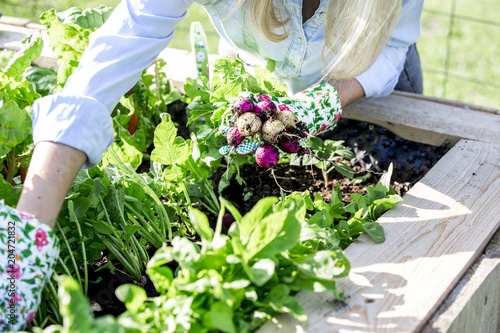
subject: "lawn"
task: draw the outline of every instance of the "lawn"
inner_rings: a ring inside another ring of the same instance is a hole
[[[433,1],[425,2],[422,18],[422,35],[417,45],[421,56],[424,75],[424,94],[500,109],[500,36],[500,18],[494,10],[497,0],[444,0],[439,2]],[[216,53],[218,45],[218,36],[203,8],[196,4],[191,7],[186,17],[177,28],[170,47],[185,49],[190,49],[189,37],[190,23],[199,20],[205,28],[209,41],[209,52]],[[29,18],[34,21],[43,10],[52,7],[62,10],[73,6],[74,0],[48,1],[34,1],[32,6],[24,7],[14,3],[1,0],[3,14]],[[103,4],[113,6],[117,5],[118,0],[90,0],[85,3],[88,8]]]

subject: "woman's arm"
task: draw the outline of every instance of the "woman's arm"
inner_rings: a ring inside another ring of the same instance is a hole
[[[343,108],[361,98],[365,96],[365,93],[362,86],[355,78],[347,80],[331,81],[329,83],[336,88],[340,99],[340,104]]]
[[[387,45],[380,56],[368,70],[355,78],[361,85],[365,93],[365,97],[380,97],[388,95],[393,91],[397,83],[404,64],[409,46],[415,43],[419,37],[421,32],[420,19],[423,7],[423,0],[403,0],[402,8],[399,21]]]
[[[21,196],[16,208],[20,211],[32,214],[41,221],[53,228],[67,192],[78,172],[81,168],[87,157],[84,153],[78,150],[62,144],[51,142],[40,142],[35,147]]]

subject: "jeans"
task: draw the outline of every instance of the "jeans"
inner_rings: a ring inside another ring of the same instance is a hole
[[[403,70],[400,75],[399,80],[394,90],[396,90],[421,94],[423,93],[423,79],[420,58],[416,48],[415,43],[409,47],[409,48]]]

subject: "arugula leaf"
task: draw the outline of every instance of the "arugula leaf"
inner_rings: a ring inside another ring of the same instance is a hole
[[[151,160],[158,162],[165,165],[176,165],[184,163],[189,157],[189,146],[183,138],[177,136],[177,129],[171,120],[169,114],[162,114],[161,116],[162,120],[155,131],[154,141],[155,147],[151,154]]]
[[[219,331],[229,333],[233,333],[237,332],[236,328],[233,321],[233,310],[230,306],[225,303],[221,302],[216,302],[211,305],[210,311],[210,317],[213,327]]]

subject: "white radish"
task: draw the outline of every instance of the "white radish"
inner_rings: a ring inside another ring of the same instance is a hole
[[[262,137],[265,141],[273,143],[278,143],[280,140],[281,135],[286,131],[285,125],[280,121],[276,119],[268,119],[262,126]]]
[[[276,115],[276,119],[282,122],[287,130],[294,127],[294,126],[298,124],[299,120],[298,118],[293,112],[289,111],[281,111]]]
[[[253,135],[257,133],[261,130],[262,125],[262,121],[260,119],[255,113],[251,112],[245,112],[238,117],[237,122],[237,126],[239,131],[241,135],[245,136],[249,136]]]

